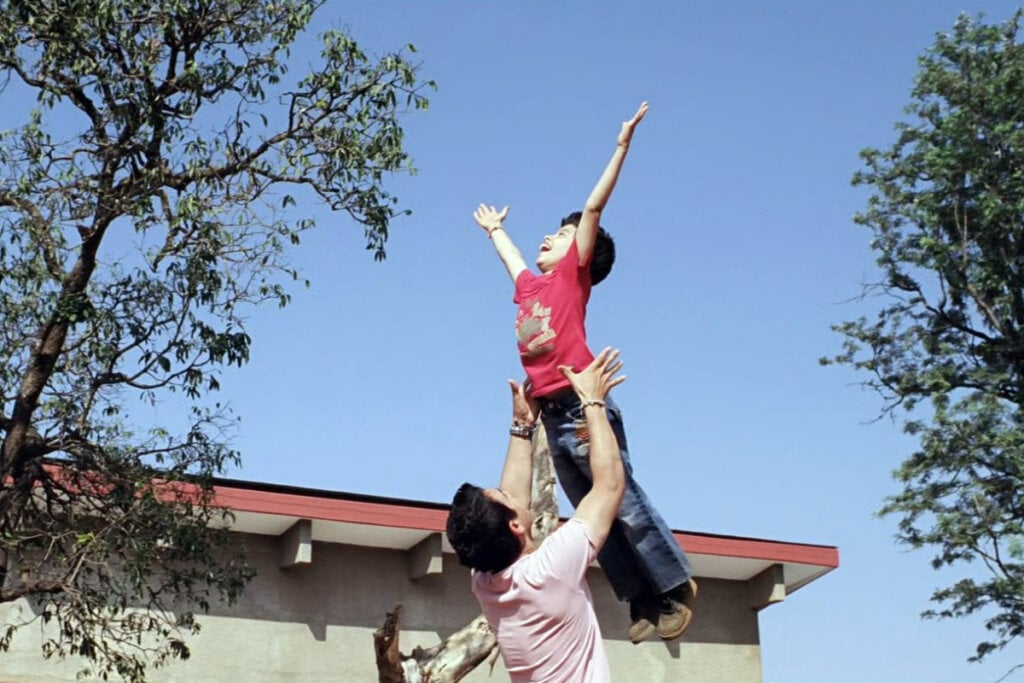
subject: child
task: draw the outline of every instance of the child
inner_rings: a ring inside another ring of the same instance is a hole
[[[545,428],[556,473],[566,495],[575,507],[592,486],[588,455],[588,436],[581,403],[560,368],[567,367],[580,372],[595,358],[587,346],[584,323],[591,287],[607,277],[614,260],[614,243],[598,222],[616,182],[634,131],[649,109],[645,101],[631,119],[623,123],[613,155],[581,211],[567,216],[556,233],[545,237],[536,261],[540,277],[529,271],[521,254],[504,229],[503,222],[509,211],[481,204],[473,216],[492,241],[515,286],[514,302],[518,305],[516,324],[520,355]],[[617,440],[626,474],[626,491],[619,514],[598,559],[619,600],[629,600],[631,623],[628,637],[636,644],[656,632],[665,640],[677,639],[689,624],[697,587],[688,561],[671,532],[633,478],[620,411],[608,395],[604,403]]]

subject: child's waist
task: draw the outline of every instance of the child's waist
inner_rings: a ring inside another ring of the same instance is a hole
[[[522,357],[523,367],[532,386],[532,390],[534,398],[547,397],[566,391],[571,395],[575,395],[568,379],[558,367],[568,366],[578,372],[587,367],[593,360],[593,355],[584,347],[581,352],[571,353],[552,353],[532,358]]]
[[[534,397],[538,407],[543,412],[552,412],[556,410],[567,410],[579,404],[580,400],[571,385],[567,385],[560,388],[556,388],[542,396]]]

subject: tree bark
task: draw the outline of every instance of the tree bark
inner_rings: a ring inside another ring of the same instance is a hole
[[[533,475],[531,497],[531,511],[534,515],[533,532],[534,539],[539,543],[557,526],[559,518],[556,484],[546,433],[542,424],[538,422],[533,437]]]
[[[416,647],[409,656],[399,651],[400,619],[402,606],[398,604],[386,617],[384,624],[373,635],[380,683],[456,683],[490,656],[497,656],[497,642],[486,621],[482,615],[434,647],[427,649]],[[533,530],[534,538],[540,543],[558,524],[558,506],[553,468],[545,432],[539,422],[533,437],[533,475],[531,501],[531,511],[534,516]]]

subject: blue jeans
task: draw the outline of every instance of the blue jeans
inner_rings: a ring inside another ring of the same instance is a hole
[[[608,418],[618,443],[625,471],[626,489],[617,518],[598,557],[599,562],[619,600],[631,600],[665,593],[687,582],[693,572],[689,562],[670,530],[632,474],[621,413],[609,395],[605,400]],[[575,508],[593,485],[585,429],[582,442],[578,429],[586,424],[578,398],[572,388],[538,400],[556,474],[567,497]]]

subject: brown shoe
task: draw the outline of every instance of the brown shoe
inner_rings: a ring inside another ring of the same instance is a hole
[[[660,615],[652,600],[639,598],[630,601],[630,612],[631,624],[628,630],[628,637],[633,644],[637,644],[652,636],[657,628],[657,624]]]
[[[682,635],[688,627],[692,619],[693,613],[692,609],[697,595],[697,583],[691,578],[688,583],[662,596],[661,601],[657,629],[660,638],[667,641],[676,639]]]

